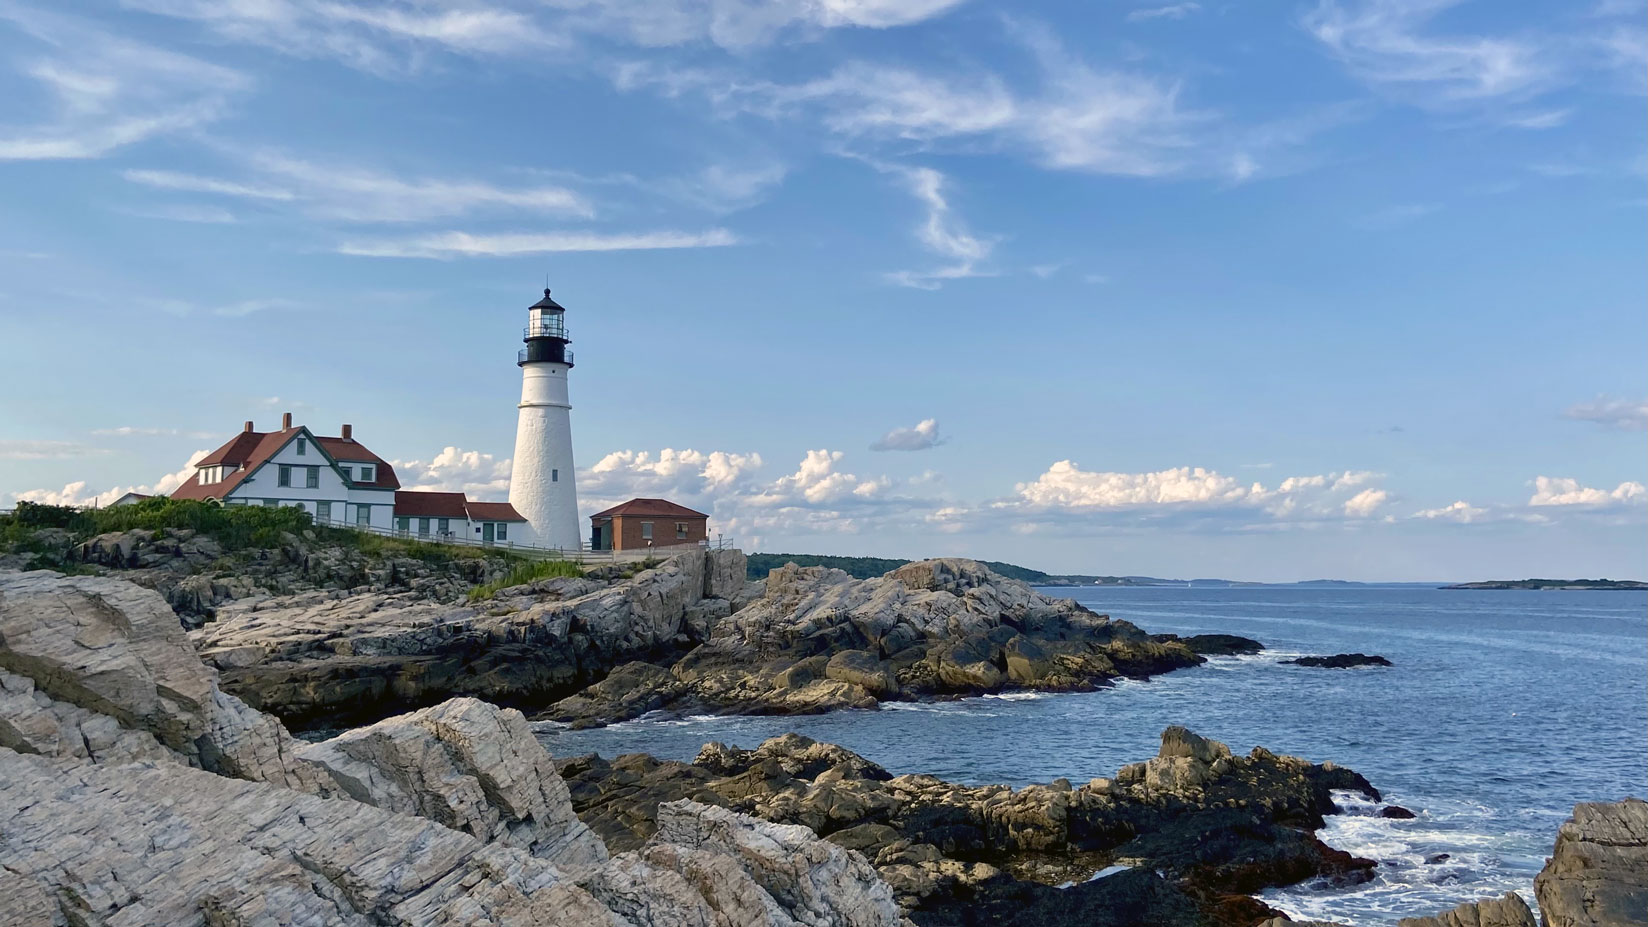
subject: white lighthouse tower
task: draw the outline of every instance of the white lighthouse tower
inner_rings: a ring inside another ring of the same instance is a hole
[[[524,376],[508,501],[531,526],[535,545],[577,550],[581,542],[571,438],[568,372],[573,366],[573,353],[566,347],[569,341],[564,322],[564,308],[555,302],[546,287],[542,300],[529,307],[529,322],[523,333],[526,347],[519,352],[518,363]]]

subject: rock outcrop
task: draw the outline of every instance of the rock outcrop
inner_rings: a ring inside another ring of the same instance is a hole
[[[1572,818],[1561,826],[1550,859],[1534,883],[1544,927],[1619,927],[1648,924],[1648,802],[1632,798],[1612,803],[1582,803],[1575,806]]]
[[[1538,927],[1534,915],[1522,898],[1514,892],[1509,892],[1500,898],[1464,903],[1451,910],[1432,917],[1407,918],[1400,921],[1398,927]]]
[[[1384,656],[1356,653],[1325,656],[1306,656],[1293,659],[1277,661],[1278,663],[1321,668],[1353,668],[1367,666],[1375,666],[1388,667],[1394,665]]]
[[[200,662],[165,600],[150,590],[110,577],[68,577],[43,571],[0,574],[0,705],[0,747],[42,755],[99,760],[172,760],[237,778],[269,782],[309,792],[325,792],[329,786],[325,776],[295,757],[296,743],[277,720],[252,710],[219,688],[217,674]]]
[[[234,603],[220,607],[217,620],[193,634],[203,659],[221,669],[225,686],[252,705],[301,728],[361,724],[457,696],[475,696],[500,705],[535,709],[603,678],[613,668],[631,660],[679,656],[703,640],[711,624],[742,604],[744,559],[741,551],[693,550],[631,576],[611,573],[579,579],[556,579],[502,590],[494,599],[481,603],[446,604],[410,593],[349,593],[333,590]]]
[[[457,699],[353,731],[300,750],[297,756],[326,770],[349,798],[380,808],[424,817],[487,842],[517,847],[564,868],[580,868],[606,860],[606,847],[574,815],[565,785],[543,747],[533,738],[524,718],[518,711],[502,710],[475,699]]]
[[[946,559],[911,563],[880,577],[860,581],[839,570],[788,565],[771,572],[759,597],[714,624],[706,642],[667,667],[624,667],[625,686],[593,686],[550,707],[540,717],[581,726],[609,723],[660,709],[677,713],[793,714],[875,706],[879,701],[953,697],[1017,689],[1076,691],[1098,688],[1118,677],[1141,677],[1199,664],[1203,659],[1179,639],[1155,638],[1129,623],[1094,614],[1069,599],[1049,597],[970,560]]]
[[[708,744],[692,764],[662,762],[637,753],[607,761],[590,755],[561,762],[577,812],[614,850],[640,847],[664,830],[648,810],[681,797],[720,805],[776,823],[798,824],[872,860],[915,922],[922,925],[974,923],[1051,925],[1126,922],[1161,924],[1253,923],[1272,913],[1246,894],[1318,876],[1354,882],[1370,876],[1373,864],[1325,846],[1312,833],[1333,810],[1330,790],[1344,788],[1379,794],[1364,779],[1347,770],[1256,750],[1244,757],[1182,728],[1169,728],[1158,757],[1077,788],[1063,781],[1016,790],[1003,786],[964,786],[921,775],[895,776],[853,752],[792,734],[768,740],[753,751]],[[1119,863],[1130,871],[1088,882]]]
[[[295,743],[279,722],[218,691],[216,674],[193,657],[171,612],[157,593],[107,578],[0,573],[0,880],[0,923],[25,927],[152,924],[253,927],[300,924],[609,927],[894,927],[900,922],[892,891],[863,860],[799,827],[786,827],[685,800],[654,811],[658,834],[616,857],[574,816],[565,784],[519,713],[470,699],[452,701],[308,747]]]

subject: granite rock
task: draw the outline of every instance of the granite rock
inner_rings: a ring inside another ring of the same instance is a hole
[[[1619,927],[1648,924],[1648,802],[1629,797],[1614,803],[1582,803],[1575,806],[1572,817],[1560,827],[1552,854],[1534,884],[1544,927]]]

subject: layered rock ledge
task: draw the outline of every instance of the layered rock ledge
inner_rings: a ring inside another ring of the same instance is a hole
[[[221,670],[226,689],[299,728],[353,725],[455,696],[474,696],[579,726],[611,723],[652,712],[789,714],[872,707],[885,700],[953,697],[1015,689],[1066,691],[1100,688],[1118,677],[1144,677],[1204,662],[1190,643],[1098,615],[1067,599],[1049,597],[965,559],[912,563],[873,580],[856,580],[839,570],[785,566],[762,583],[746,584],[744,555],[737,551],[692,551],[634,575],[548,580],[506,590],[484,604],[446,605],[408,594],[319,592],[222,605],[217,620],[192,635],[204,659]],[[1258,647],[1256,642],[1233,638],[1208,641],[1213,647]]]
[[[799,827],[775,824],[687,800],[654,808],[655,833],[631,850],[614,855],[573,813],[565,784],[519,712],[468,699],[444,703],[318,744],[300,745],[280,723],[219,690],[217,674],[194,657],[173,613],[157,593],[113,579],[0,571],[0,923],[25,927],[151,924],[254,927],[285,925],[557,925],[561,927],[895,927],[900,921],[892,890],[864,859]]]
[[[1102,687],[1119,677],[1143,677],[1199,664],[1204,659],[1182,640],[1155,638],[1130,623],[1095,614],[1071,600],[1046,596],[969,560],[943,559],[911,563],[877,578],[857,581],[841,570],[789,565],[772,571],[757,597],[711,626],[703,643],[672,663],[638,662],[617,667],[605,680],[551,706],[538,717],[583,726],[611,723],[659,710],[674,713],[790,714],[873,707],[881,701],[955,697],[1011,690],[1082,691]]]

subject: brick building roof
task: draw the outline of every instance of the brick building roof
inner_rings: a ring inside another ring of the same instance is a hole
[[[651,498],[636,498],[592,515],[592,519],[615,517],[650,516],[665,518],[706,518],[710,516],[663,499]]]

